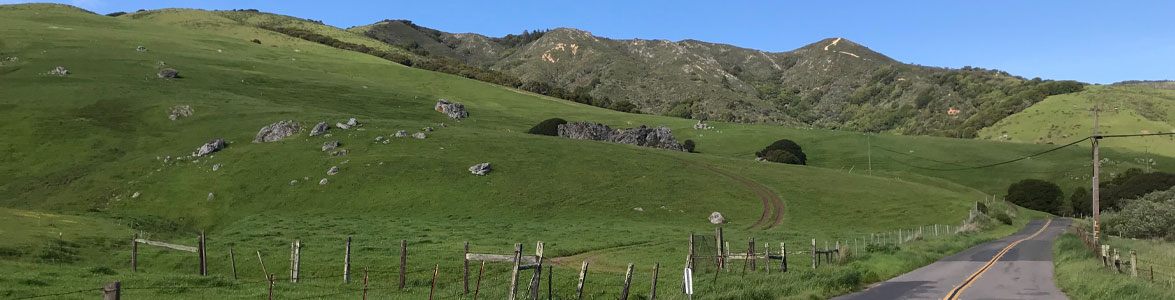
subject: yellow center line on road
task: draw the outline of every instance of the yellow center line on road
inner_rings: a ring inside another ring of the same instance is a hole
[[[983,266],[969,277],[962,283],[954,288],[943,300],[956,300],[961,293],[988,270],[1004,255],[1014,247],[1024,241],[1034,238],[1043,232],[1050,224],[1052,219],[1049,219],[1037,232],[1025,238],[1015,241],[1004,248]]]

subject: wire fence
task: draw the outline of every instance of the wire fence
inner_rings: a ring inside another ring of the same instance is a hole
[[[1175,264],[1147,259],[1148,255],[1144,253],[1140,253],[1133,249],[1116,248],[1110,245],[1102,244],[1097,240],[1093,239],[1082,227],[1076,227],[1075,231],[1090,252],[1101,261],[1103,269],[1137,279],[1150,281],[1166,287],[1175,288]]]

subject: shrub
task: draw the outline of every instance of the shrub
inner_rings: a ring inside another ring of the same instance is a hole
[[[252,42],[256,44],[262,44],[262,42],[258,39],[253,39]]]
[[[1006,198],[1013,203],[1027,208],[1053,214],[1059,214],[1062,203],[1063,193],[1056,184],[1046,181],[1034,179],[1026,179],[1010,185]]]
[[[1114,212],[1107,212],[1102,215],[1102,222],[1105,229],[1108,234],[1131,238],[1160,238],[1175,239],[1175,188],[1151,193],[1137,199],[1123,201],[1121,210]]]
[[[806,155],[800,146],[793,141],[786,139],[782,139],[775,142],[755,154],[759,157],[769,161],[782,163],[806,165]]]
[[[543,121],[528,130],[528,133],[533,134],[552,136],[558,136],[558,126],[563,124],[567,124],[568,122],[560,118],[552,118]]]
[[[1013,220],[1011,216],[1007,213],[1005,211],[999,210],[994,210],[990,215],[995,219],[1006,225],[1011,225],[1013,224]]]
[[[113,12],[105,15],[111,17],[116,17],[127,14],[126,12],[119,11],[117,12]]]
[[[696,145],[694,141],[688,139],[686,140],[685,140],[683,144],[683,148],[688,152],[693,153],[695,150]]]

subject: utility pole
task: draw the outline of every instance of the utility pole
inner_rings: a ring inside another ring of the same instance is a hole
[[[872,136],[867,133],[866,132],[867,140],[867,149],[868,163],[868,167],[869,175],[872,176],[872,169],[871,148],[871,137]]]
[[[1099,199],[1100,171],[1099,144],[1099,140],[1102,138],[1099,131],[1099,117],[1100,107],[1096,106],[1092,109],[1094,117],[1092,147],[1093,171],[1092,178],[1092,210],[1093,222],[1094,242],[1100,244],[1100,229],[1099,225],[1100,217]]]

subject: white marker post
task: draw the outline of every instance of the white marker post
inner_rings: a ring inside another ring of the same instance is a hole
[[[685,289],[685,293],[692,299],[693,291],[693,286],[692,273],[689,267],[684,269],[684,277],[683,277]]]

